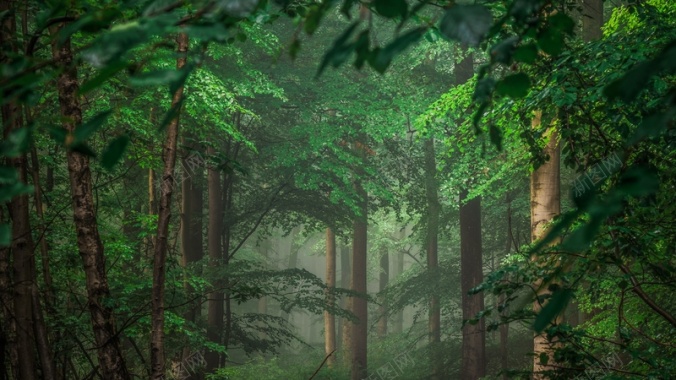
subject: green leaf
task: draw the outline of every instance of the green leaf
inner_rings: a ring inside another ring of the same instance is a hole
[[[132,86],[140,87],[147,86],[160,86],[168,84],[174,81],[179,81],[182,75],[183,75],[180,70],[172,69],[165,69],[154,71],[141,73],[130,77],[129,82]]]
[[[104,124],[111,113],[109,109],[98,114],[90,119],[85,123],[75,129],[73,133],[74,139],[73,144],[78,144],[84,142]]]
[[[508,64],[511,62],[514,49],[518,41],[518,37],[512,36],[500,42],[492,47],[490,51],[490,55],[492,60],[499,63]]]
[[[130,66],[128,64],[122,61],[115,61],[104,67],[98,74],[98,75],[84,83],[81,86],[78,93],[81,95],[85,94],[99,87],[106,81],[117,74],[119,72],[125,69]]]
[[[515,61],[529,64],[533,64],[536,60],[538,52],[538,47],[534,44],[528,44],[517,47],[512,56]]]
[[[69,146],[69,150],[74,151],[72,152],[77,152],[86,156],[92,157],[96,157],[96,154],[90,147],[83,143],[80,143]]]
[[[380,73],[384,73],[391,63],[394,57],[404,51],[409,46],[419,41],[426,32],[426,28],[417,28],[402,35],[389,44],[384,49],[375,50],[369,63],[374,69]]]
[[[549,24],[550,28],[554,29],[560,33],[571,34],[574,32],[575,23],[570,16],[569,16],[564,13],[560,12],[546,18]]]
[[[496,85],[496,90],[498,93],[515,99],[525,97],[528,93],[531,84],[528,76],[524,73],[518,73],[507,76],[500,81]]]
[[[485,6],[479,5],[456,5],[447,10],[441,21],[439,29],[442,34],[447,37],[471,46],[478,46],[490,30],[493,20],[492,14]]]
[[[489,129],[489,134],[491,142],[496,147],[498,151],[502,151],[502,131],[493,124],[490,124]]]
[[[23,183],[17,181],[9,185],[4,186],[4,185],[0,186],[0,203],[7,202],[11,200],[15,197],[24,194],[31,194],[34,190],[33,186],[27,185]]]
[[[571,289],[564,288],[555,290],[553,294],[539,313],[536,318],[533,325],[533,329],[538,333],[542,332],[547,326],[553,320],[564,310],[572,297],[573,293]]]
[[[537,39],[537,43],[540,49],[546,53],[552,56],[556,56],[562,52],[564,45],[564,35],[557,30],[552,28],[546,28],[540,35]]]
[[[18,173],[15,168],[7,166],[0,166],[0,185],[12,184],[19,180]]]
[[[101,159],[101,165],[105,168],[109,170],[113,168],[119,161],[122,157],[124,153],[129,142],[129,137],[125,135],[116,138],[110,143],[104,152]]]
[[[11,245],[11,228],[9,224],[3,224],[0,224],[0,247],[6,247]]]
[[[352,23],[334,42],[332,47],[324,56],[318,70],[317,77],[319,77],[329,63],[335,68],[339,66],[347,60],[349,56],[355,48],[355,43],[346,43],[359,24],[359,21]]]
[[[19,128],[12,131],[8,135],[6,139],[0,143],[0,155],[7,157],[15,157],[19,156],[27,151],[29,147],[30,141],[31,130],[26,127],[22,128]]]
[[[402,18],[406,16],[408,9],[408,3],[404,0],[375,0],[374,2],[375,10],[381,15],[386,18],[393,18],[401,16]]]

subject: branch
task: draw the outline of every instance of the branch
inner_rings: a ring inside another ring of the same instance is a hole
[[[314,378],[321,369],[328,359],[336,350],[335,348],[334,350],[327,355],[324,359],[320,365],[308,380],[310,380],[314,379]]]
[[[642,288],[640,284],[637,280],[633,274],[626,265],[618,263],[618,265],[624,274],[628,275],[633,286],[632,291],[652,309],[661,316],[668,322],[673,326],[676,327],[676,318],[663,309],[654,302],[650,297]]]

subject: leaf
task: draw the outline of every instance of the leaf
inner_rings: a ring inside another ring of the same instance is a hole
[[[502,151],[502,131],[493,124],[490,124],[489,129],[489,134],[491,142],[496,147],[498,151]]]
[[[27,185],[18,181],[10,185],[4,186],[0,186],[0,203],[7,202],[11,200],[15,197],[24,194],[31,194],[34,190],[33,186]]]
[[[375,0],[374,2],[375,10],[381,15],[386,18],[393,18],[401,16],[402,18],[406,16],[408,9],[408,3],[404,0]]]
[[[560,33],[571,34],[574,32],[575,23],[572,18],[564,13],[560,12],[550,16],[547,19],[550,28],[554,29]]]
[[[490,51],[490,55],[492,60],[499,63],[508,64],[511,62],[513,53],[514,50],[518,41],[518,37],[514,36],[508,38],[493,46]]]
[[[87,93],[99,87],[106,81],[115,75],[119,72],[125,69],[130,66],[128,64],[122,61],[115,61],[104,67],[98,74],[98,75],[84,83],[80,86],[78,94],[82,95]]]
[[[159,86],[168,84],[174,81],[180,80],[182,74],[180,70],[172,69],[167,69],[163,70],[159,70],[148,72],[141,73],[130,77],[129,81],[132,86],[140,87],[149,86]]]
[[[0,166],[0,185],[12,184],[16,182],[19,179],[17,170],[15,168],[7,166]]]
[[[80,144],[76,144],[69,146],[69,150],[74,151],[72,152],[77,152],[86,156],[92,157],[96,157],[96,154],[90,147],[83,143],[78,143]]]
[[[5,157],[16,157],[22,154],[27,151],[29,147],[30,141],[31,130],[26,127],[12,130],[8,135],[6,139],[0,143],[0,154]]]
[[[547,326],[553,320],[564,310],[572,297],[573,293],[571,289],[566,288],[555,290],[551,297],[539,313],[536,318],[533,324],[533,329],[538,333],[542,332]]]
[[[534,44],[528,44],[517,47],[512,56],[515,61],[529,64],[533,64],[536,60],[538,52],[537,46]]]
[[[564,45],[564,35],[557,30],[553,28],[546,28],[537,39],[537,43],[540,49],[544,52],[552,56],[556,56],[560,54],[563,49]]]
[[[11,245],[11,228],[9,224],[3,224],[0,224],[0,247],[6,247]]]
[[[339,66],[347,60],[349,56],[355,48],[355,43],[349,44],[347,42],[359,23],[358,21],[352,23],[334,42],[332,47],[324,56],[318,70],[317,77],[319,77],[329,63],[335,68]]]
[[[492,15],[486,7],[481,5],[456,5],[447,10],[441,21],[439,29],[442,34],[447,37],[471,46],[478,46],[482,39],[486,36],[490,29],[493,21]]]
[[[496,91],[501,94],[516,99],[521,98],[526,96],[531,85],[529,77],[524,73],[518,73],[507,76],[501,80],[496,84]]]
[[[163,119],[158,128],[158,130],[162,131],[178,116],[184,101],[185,97],[181,97],[181,99],[174,105],[170,109],[165,115]]]
[[[76,144],[83,143],[104,124],[111,113],[109,109],[98,114],[90,119],[85,123],[75,129],[73,133],[74,141],[71,143]]]
[[[380,73],[384,73],[391,63],[394,57],[405,50],[409,46],[415,43],[422,38],[426,31],[426,28],[417,28],[402,35],[393,41],[384,48],[383,49],[375,50],[369,63],[374,69]]]
[[[124,153],[129,142],[129,137],[125,135],[116,138],[110,143],[104,152],[101,159],[101,164],[104,168],[109,170],[113,168],[119,161],[122,157]]]

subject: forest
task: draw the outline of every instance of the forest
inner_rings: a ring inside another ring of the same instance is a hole
[[[0,101],[3,133],[0,149],[0,380],[169,380],[676,379],[676,1],[667,0],[0,0]]]

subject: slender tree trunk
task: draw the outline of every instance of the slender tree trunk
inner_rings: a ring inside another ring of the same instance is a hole
[[[67,155],[67,163],[69,175],[75,228],[77,233],[77,242],[85,273],[88,302],[101,375],[105,379],[130,379],[121,350],[112,308],[103,304],[110,295],[106,272],[104,248],[99,235],[92,190],[92,180],[88,157],[77,152],[68,150]],[[57,85],[60,108],[64,128],[71,134],[82,122],[82,111],[79,99],[79,86],[76,69],[74,65],[70,39],[66,39],[62,44],[57,45],[58,31],[56,27],[51,29],[54,37],[52,52],[55,60],[63,70],[57,79]]]
[[[185,172],[183,181],[181,185],[181,210],[181,249],[182,265],[186,270],[203,258],[203,241],[202,236],[203,224],[202,220],[203,202],[203,173],[202,162],[191,162],[193,156],[188,153],[181,158],[182,166]],[[195,323],[200,315],[201,304],[199,299],[191,300],[198,297],[195,291],[188,281],[185,281],[184,286],[189,302],[184,318],[188,322]],[[201,378],[199,371],[191,371],[185,380],[197,380]],[[183,349],[183,361],[194,354],[189,346]],[[191,145],[194,149],[194,144],[184,141],[183,145]]]
[[[355,292],[365,295],[367,291],[367,222],[368,218],[367,195],[360,180],[356,178],[354,182],[355,192],[358,198],[360,215],[355,218],[353,225],[353,244],[351,289]],[[350,327],[351,339],[351,380],[360,380],[367,377],[367,353],[368,315],[367,300],[362,297],[352,297],[351,301],[352,311],[357,319],[357,323],[352,323]],[[357,144],[357,154],[364,159],[365,153],[364,148],[361,144]]]
[[[341,339],[340,344],[342,352],[343,364],[348,367],[350,356],[349,354],[350,340],[349,326],[350,322],[346,319],[342,317],[339,321],[338,331],[338,335]],[[341,245],[341,287],[348,290],[351,286],[351,267],[350,248],[345,245]],[[350,297],[343,296],[341,300],[341,307],[347,310],[351,310],[350,301]]]
[[[230,288],[231,285],[229,277],[224,280],[225,294],[225,306],[224,313],[225,319],[223,343],[226,350],[229,349],[232,332],[232,324],[233,320],[232,315],[231,295]],[[224,215],[231,215],[233,212],[233,197],[235,181],[234,172],[224,173],[223,180],[223,199]],[[230,245],[232,237],[231,228],[231,222],[226,222],[223,228],[223,266],[228,269],[230,262]],[[238,142],[233,149],[231,149],[231,142],[228,142],[227,155],[236,161],[240,146]],[[224,358],[224,366],[226,361]]]
[[[426,255],[427,259],[427,268],[432,278],[437,278],[438,266],[438,236],[440,205],[438,198],[438,188],[436,176],[436,164],[434,144],[433,138],[427,138],[424,143],[425,171],[425,182],[427,205]],[[440,340],[441,322],[439,296],[431,293],[429,307],[428,326],[430,357],[433,373],[430,379],[435,380],[441,379],[443,370],[443,361],[439,350],[440,346]]]
[[[557,132],[555,128],[550,128],[546,131],[549,137],[544,153],[548,160],[531,173],[530,187],[531,201],[531,236],[533,243],[548,234],[547,226],[554,218],[560,214],[560,151]],[[544,379],[543,371],[553,370],[555,363],[553,356],[553,351],[555,347],[555,342],[550,342],[544,333],[534,336],[534,361],[533,370],[535,379]],[[532,123],[533,128],[539,127],[541,123],[542,112],[537,111]],[[542,283],[539,279],[535,284],[535,288],[539,289],[538,297],[548,294],[547,288],[540,289]],[[534,312],[538,313],[544,305],[536,300],[533,306]],[[541,363],[541,356],[548,356],[547,366]],[[553,322],[560,323],[560,317]],[[557,240],[551,244],[558,244]]]
[[[159,204],[157,238],[154,250],[152,297],[151,365],[151,376],[153,380],[165,380],[164,322],[164,300],[166,269],[166,261],[168,246],[169,225],[171,214],[171,199],[174,191],[175,181],[174,175],[176,163],[180,113],[178,111],[167,127],[167,134],[163,151],[163,158],[164,164]],[[188,36],[184,33],[180,33],[177,38],[179,56],[177,60],[177,69],[183,68],[186,63],[186,55],[188,48]],[[183,88],[181,85],[173,96],[171,104],[172,108],[179,106],[183,96]]]
[[[461,284],[463,320],[471,319],[484,308],[484,302],[483,293],[472,296],[468,295],[469,290],[480,284],[483,280],[481,217],[481,205],[480,198],[474,198],[465,203],[468,193],[468,189],[462,189],[460,195],[461,263]],[[484,376],[486,372],[485,333],[485,322],[482,318],[477,324],[466,323],[463,327],[461,380],[474,380]],[[456,84],[462,84],[468,81],[473,75],[473,54],[467,54],[465,58],[455,67]]]
[[[223,228],[223,209],[221,189],[221,179],[220,172],[215,168],[210,167],[207,174],[208,190],[209,215],[208,220],[208,241],[209,265],[215,273],[222,264],[223,260],[223,251],[221,243]],[[224,302],[223,281],[215,279],[214,284],[215,290],[209,294],[207,324],[207,338],[212,342],[216,344],[222,344],[223,323],[224,311]],[[206,356],[207,366],[207,371],[211,372],[220,366],[220,353],[213,351],[209,351]],[[215,150],[210,146],[207,153],[211,156],[215,155]]]
[[[509,356],[508,343],[509,323],[502,323],[499,328],[500,336],[500,341],[499,345],[501,368],[503,372],[502,376],[503,380],[507,380],[508,378],[507,370],[509,369]],[[510,254],[513,241],[511,219],[512,221],[511,200],[508,195],[506,217],[507,222],[506,255]],[[498,301],[499,304],[504,304],[506,298],[506,294],[500,294]],[[510,313],[508,310],[504,310],[501,314],[502,316],[506,316]]]
[[[383,245],[381,248],[379,284],[379,293],[383,294],[388,285],[390,272],[389,269],[389,256],[387,247]],[[388,331],[388,315],[389,311],[384,297],[381,297],[380,304],[378,308],[378,316],[379,318],[377,328],[377,333],[379,338],[382,339],[386,338]]]
[[[333,307],[335,304],[335,296],[333,290],[336,286],[336,240],[335,235],[331,228],[327,228],[326,233],[326,287],[327,285],[326,302],[328,307]],[[332,312],[324,311],[325,348],[326,355],[330,355],[327,360],[327,365],[332,368],[335,363],[335,357],[332,353],[336,350],[336,328],[335,317]]]
[[[404,316],[404,310],[402,309],[397,312],[394,316],[393,320],[392,333],[399,334],[403,332]],[[398,278],[404,271],[404,252],[397,252],[395,255],[395,262],[394,269],[395,267],[393,278]],[[400,241],[404,240],[406,236],[405,229],[402,229],[399,234]]]
[[[481,219],[481,205],[479,197],[467,201],[468,190],[462,190],[460,196],[461,262],[461,284],[462,298],[463,320],[468,320],[484,309],[484,303],[483,294],[469,295],[469,291],[483,282],[483,277]],[[466,323],[463,328],[461,380],[475,380],[486,375],[485,334],[485,322],[483,318],[476,324]]]

